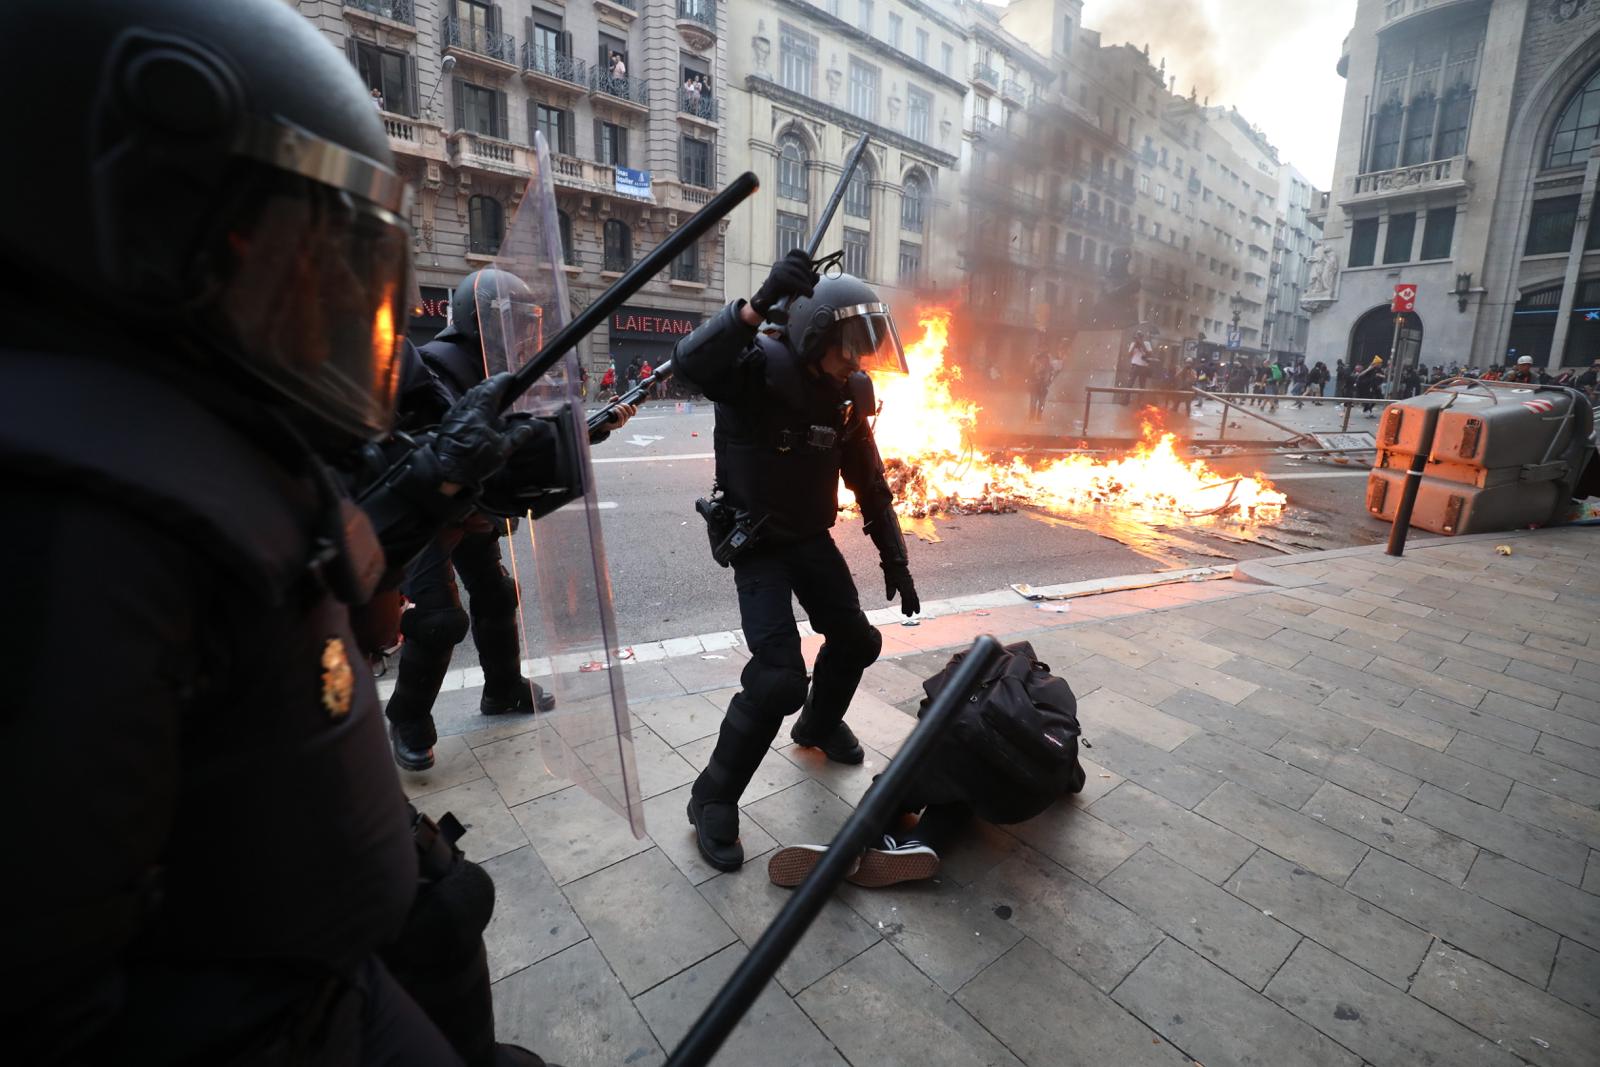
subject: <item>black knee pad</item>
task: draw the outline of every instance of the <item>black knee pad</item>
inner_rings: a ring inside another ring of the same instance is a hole
[[[786,716],[800,709],[806,698],[809,678],[801,665],[772,662],[757,654],[747,662],[741,674],[743,696],[763,712]]]
[[[433,608],[412,607],[401,615],[400,631],[407,639],[423,644],[452,648],[466,638],[469,628],[468,614],[458,606]]]
[[[473,617],[493,617],[514,614],[517,607],[517,587],[515,582],[501,567],[498,579],[486,584],[484,588],[471,590],[470,608]]]
[[[882,633],[868,622],[864,614],[858,613],[849,623],[825,635],[825,647],[828,658],[836,661],[838,665],[864,669],[874,663],[880,655],[883,641]]]

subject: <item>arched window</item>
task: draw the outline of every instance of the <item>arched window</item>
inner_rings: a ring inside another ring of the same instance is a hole
[[[631,230],[626,223],[618,219],[609,219],[604,226],[604,270],[611,272],[621,272],[627,270],[632,264]]]
[[[914,172],[905,179],[902,190],[901,217],[902,228],[914,232],[922,232],[925,218],[925,203],[927,188],[925,180],[920,173]]]
[[[870,187],[871,175],[869,167],[864,158],[856,167],[846,188],[843,203],[844,211],[846,215],[864,219],[870,219]]]
[[[577,264],[573,239],[571,216],[566,211],[558,211],[558,225],[564,264],[572,266]]]
[[[1580,88],[1571,96],[1559,115],[1549,143],[1546,165],[1552,167],[1580,164],[1586,160],[1589,150],[1600,138],[1600,68],[1597,68]]]
[[[475,195],[469,199],[469,251],[476,254],[493,255],[498,253],[503,233],[503,207],[497,200],[489,196]]]
[[[807,155],[805,146],[798,136],[786,134],[778,141],[778,196],[801,201],[808,201],[808,181],[806,169]]]

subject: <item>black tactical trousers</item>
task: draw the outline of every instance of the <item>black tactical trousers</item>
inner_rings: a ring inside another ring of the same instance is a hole
[[[731,699],[715,749],[692,791],[697,798],[737,802],[778,732],[785,717],[805,706],[806,733],[822,738],[842,720],[866,667],[875,661],[881,648],[881,633],[865,619],[848,565],[826,531],[797,543],[759,546],[733,562],[743,633],[752,656],[741,674],[742,690]],[[809,685],[792,601],[798,600],[814,630],[824,637]]]
[[[402,590],[414,605],[401,616],[401,631],[405,637],[395,689],[386,708],[387,718],[398,727],[407,743],[414,747],[429,747],[437,740],[431,714],[455,647],[471,631],[484,673],[486,694],[514,693],[521,680],[521,644],[518,632],[516,586],[502,565],[498,533],[452,528],[445,531],[413,562]],[[470,616],[463,610],[456,580],[458,574],[469,595]]]

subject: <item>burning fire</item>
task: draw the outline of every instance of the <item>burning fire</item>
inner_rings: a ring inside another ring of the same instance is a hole
[[[1142,414],[1142,441],[1125,455],[1110,459],[1075,454],[1032,464],[1017,456],[1001,462],[979,453],[970,442],[981,408],[952,396],[951,385],[960,379],[960,367],[945,364],[950,312],[931,308],[920,315],[921,337],[906,348],[909,374],[874,377],[874,385],[883,407],[874,430],[900,514],[918,519],[939,514],[1013,510],[1024,506],[1058,514],[1079,514],[1109,506],[1125,517],[1157,522],[1277,521],[1287,498],[1259,475],[1232,477],[1220,474],[1199,460],[1187,460],[1176,454],[1177,436],[1160,428],[1160,412],[1148,407]]]

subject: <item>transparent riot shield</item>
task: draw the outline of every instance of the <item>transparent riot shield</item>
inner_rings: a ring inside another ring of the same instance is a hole
[[[525,516],[509,540],[518,581],[525,650],[535,679],[556,697],[556,709],[539,715],[540,751],[549,772],[576,782],[627,820],[636,836],[644,835],[643,808],[634,757],[609,579],[580,388],[577,355],[574,351],[543,376],[514,404],[514,409],[551,421],[560,435],[571,487],[582,489],[575,499],[533,521]],[[541,133],[534,138],[533,176],[509,224],[491,271],[480,272],[475,295],[487,371],[492,373],[524,366],[569,317],[560,235],[547,145]]]

